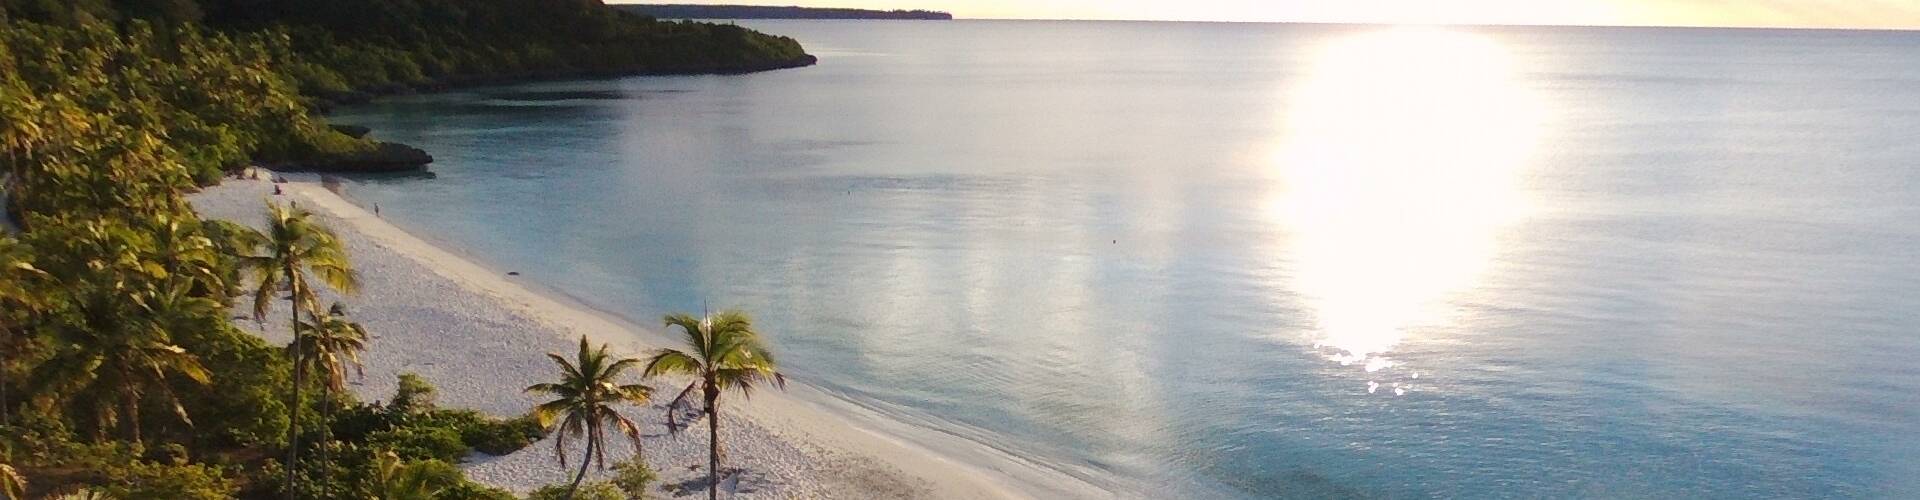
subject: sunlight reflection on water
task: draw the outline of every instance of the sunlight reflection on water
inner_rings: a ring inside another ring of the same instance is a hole
[[[1444,306],[1448,298],[1471,289],[1497,248],[1497,232],[1523,217],[1526,207],[1516,184],[1541,130],[1541,105],[1536,96],[1517,82],[1504,49],[1483,36],[1428,28],[1399,28],[1347,37],[1324,48],[1310,78],[1292,90],[1286,138],[1279,157],[1284,193],[1271,207],[1290,235],[1290,256],[1297,270],[1291,285],[1306,298],[1315,315],[1314,346],[1333,361],[1375,372],[1393,368],[1397,363],[1386,355],[1414,329],[1447,323]],[[1395,382],[1392,393],[1404,394],[1406,388]],[[1369,394],[1380,386],[1369,381]]]

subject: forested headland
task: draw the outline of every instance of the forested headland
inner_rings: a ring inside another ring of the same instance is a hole
[[[849,20],[951,20],[954,16],[945,12],[922,10],[884,10],[782,6],[686,4],[622,4],[615,7],[630,12],[665,19],[826,19]]]
[[[134,73],[116,61],[102,61],[101,77],[126,81],[176,78],[165,83],[242,107],[280,110],[274,122],[239,128],[255,132],[272,127],[288,129],[259,138],[263,144],[211,144],[225,155],[213,162],[233,167],[232,155],[253,154],[268,164],[319,170],[387,170],[431,161],[422,151],[361,140],[303,124],[314,120],[297,115],[379,95],[460,85],[554,78],[662,74],[749,72],[809,65],[815,61],[796,41],[729,25],[664,21],[620,11],[591,0],[0,0],[0,22],[6,23],[9,56],[28,98],[73,95],[69,87],[82,84],[81,70],[63,75],[60,66],[107,52],[138,66],[210,65],[253,72],[243,89],[204,75],[157,75]],[[197,162],[196,173],[205,179],[207,162]]]
[[[348,170],[422,152],[346,134],[326,124],[320,111],[332,104],[386,93],[516,79],[630,74],[743,72],[811,64],[798,42],[733,26],[657,20],[608,8],[597,0],[0,0],[0,171],[17,234],[0,233],[0,498],[83,491],[121,498],[278,498],[297,483],[299,498],[407,498],[387,488],[431,483],[432,498],[511,498],[504,492],[464,481],[454,464],[472,450],[502,454],[539,439],[545,432],[529,418],[505,420],[432,405],[429,388],[415,379],[387,403],[364,404],[338,386],[356,334],[350,315],[323,310],[309,299],[312,287],[336,283],[337,242],[290,209],[277,209],[267,231],[197,218],[184,196],[252,164]],[[272,344],[235,326],[232,312],[257,306],[294,308],[300,349]],[[315,460],[286,461],[288,450]]]

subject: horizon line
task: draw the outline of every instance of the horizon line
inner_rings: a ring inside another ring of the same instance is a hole
[[[1348,26],[1478,27],[1559,27],[1582,28],[1641,28],[1787,30],[1831,31],[1875,31],[1920,32],[1920,25],[1903,27],[1821,26],[1732,25],[1640,24],[1571,24],[1549,23],[1438,23],[1355,21],[1258,20],[1156,19],[1047,18],[993,17],[963,17],[955,16],[950,21],[1020,21],[1065,22],[1205,23],[1216,24],[1294,24]],[[906,11],[915,10],[952,14],[944,11],[921,9],[897,9]],[[887,19],[860,19],[860,21],[891,20]]]
[[[1732,25],[1697,24],[1585,24],[1563,23],[1476,23],[1472,22],[1450,23],[1436,23],[1373,21],[1253,20],[1193,19],[1083,18],[975,17],[963,17],[951,11],[923,8],[893,8],[889,9],[846,7],[817,7],[794,5],[750,4],[713,4],[661,2],[642,0],[608,0],[610,5],[673,5],[774,7],[779,8],[868,10],[882,12],[928,12],[946,14],[956,21],[980,20],[991,21],[1068,21],[1091,22],[1158,22],[1183,23],[1268,24],[1354,25],[1363,26],[1411,26],[1510,27],[1629,28],[1724,29],[1811,30],[1844,31],[1920,31],[1920,25],[1883,27],[1867,26],[1791,26],[1754,24]]]

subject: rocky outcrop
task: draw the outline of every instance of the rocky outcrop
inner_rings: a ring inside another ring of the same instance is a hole
[[[275,170],[291,171],[353,173],[390,173],[422,171],[434,158],[424,150],[403,144],[388,142],[376,142],[373,148],[364,151],[265,165]]]

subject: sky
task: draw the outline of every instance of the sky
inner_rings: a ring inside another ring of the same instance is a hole
[[[1518,24],[1790,27],[1813,28],[1920,28],[1920,0],[1176,0],[654,0],[660,3],[750,4],[881,9],[921,9],[945,11],[962,18],[1171,20],[1194,21],[1395,23],[1430,24]],[[642,3],[635,0],[610,0],[610,3]]]

